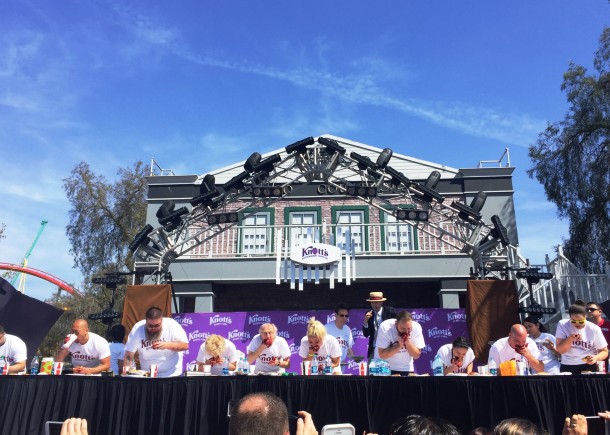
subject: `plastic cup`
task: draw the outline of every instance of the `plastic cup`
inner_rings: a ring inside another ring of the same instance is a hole
[[[310,374],[310,370],[311,362],[309,361],[302,361],[301,366],[301,374],[305,376],[311,375]]]
[[[212,366],[208,364],[204,364],[203,367],[203,373],[206,375],[210,375],[211,373],[211,368]]]
[[[62,373],[64,363],[62,362],[54,362],[53,365],[52,374],[55,375],[61,375]]]
[[[77,338],[78,337],[74,334],[70,334],[66,336],[64,340],[64,344],[61,346],[63,350],[64,349],[68,349],[74,342]]]
[[[606,362],[604,361],[599,361],[597,362],[598,372],[602,373],[606,373]]]
[[[250,372],[249,370],[250,375],[254,375],[255,373],[255,367],[257,366],[253,365],[250,365]]]
[[[158,364],[150,364],[150,377],[152,378],[156,378],[158,373]]]

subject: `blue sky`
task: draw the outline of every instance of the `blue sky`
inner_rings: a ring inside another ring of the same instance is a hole
[[[28,264],[78,285],[83,279],[73,265],[65,232],[69,207],[61,183],[79,161],[87,161],[95,172],[112,180],[118,168],[154,158],[163,166],[179,174],[201,174],[248,157],[253,151],[267,152],[306,137],[327,133],[460,169],[473,167],[481,160],[497,160],[508,146],[513,166],[516,208],[522,255],[539,264],[567,234],[567,223],[558,220],[554,206],[546,201],[542,187],[524,173],[531,166],[526,151],[549,121],[560,120],[568,107],[559,85],[570,60],[590,68],[603,26],[610,24],[610,5],[607,0],[421,1],[413,1],[206,2],[187,0],[179,2],[4,0],[0,6],[0,146],[2,165],[0,222],[6,223],[6,239],[0,241],[0,262],[19,263],[32,242],[43,218],[49,222]],[[42,299],[51,295],[55,286],[29,277],[26,293]]]

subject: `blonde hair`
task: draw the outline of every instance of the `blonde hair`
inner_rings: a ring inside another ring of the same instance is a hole
[[[326,329],[324,325],[320,322],[314,319],[316,317],[311,317],[308,323],[307,336],[313,336],[318,338],[319,340],[323,341],[326,335]]]
[[[221,336],[216,334],[212,334],[207,338],[204,346],[206,353],[214,357],[220,356],[224,352],[225,348],[225,339]]]

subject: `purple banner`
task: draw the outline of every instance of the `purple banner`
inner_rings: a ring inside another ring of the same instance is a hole
[[[185,370],[194,366],[199,348],[209,335],[218,334],[232,341],[240,351],[247,353],[246,349],[252,338],[257,334],[261,325],[265,323],[274,323],[278,329],[278,335],[286,339],[292,353],[290,371],[300,374],[300,363],[302,359],[298,354],[301,339],[306,335],[307,323],[312,316],[324,324],[335,320],[335,312],[323,310],[314,312],[286,311],[207,313],[196,313],[174,314],[174,319],[180,323],[186,331],[189,342],[189,348],[184,354]],[[468,336],[464,309],[410,309],[414,320],[421,324],[426,345],[420,358],[414,362],[417,374],[431,373],[431,362],[439,347],[452,341],[459,336]],[[366,355],[368,338],[364,337],[361,330],[366,309],[350,309],[350,318],[347,325],[351,328],[354,339],[353,351],[355,355]],[[347,367],[343,367],[343,373],[357,374],[359,366],[349,359]]]

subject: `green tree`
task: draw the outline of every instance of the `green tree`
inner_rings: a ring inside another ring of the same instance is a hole
[[[606,26],[599,40],[599,47],[594,56],[594,74],[590,74],[585,67],[570,62],[561,89],[566,94],[569,108],[563,120],[551,124],[539,135],[537,143],[528,149],[534,166],[527,171],[531,178],[535,177],[544,187],[548,199],[557,205],[559,216],[569,220],[569,236],[564,242],[564,251],[573,262],[587,272],[601,272],[605,263],[610,257],[610,156],[608,148],[610,141],[610,28]]]
[[[117,181],[109,183],[104,176],[94,174],[87,163],[82,162],[73,169],[70,177],[63,180],[65,192],[71,204],[66,232],[71,244],[71,252],[74,256],[75,264],[81,271],[85,277],[115,268],[120,271],[130,270],[133,266],[133,259],[128,249],[128,245],[139,230],[144,226],[146,215],[146,167],[140,160],[130,168],[119,168]]]

